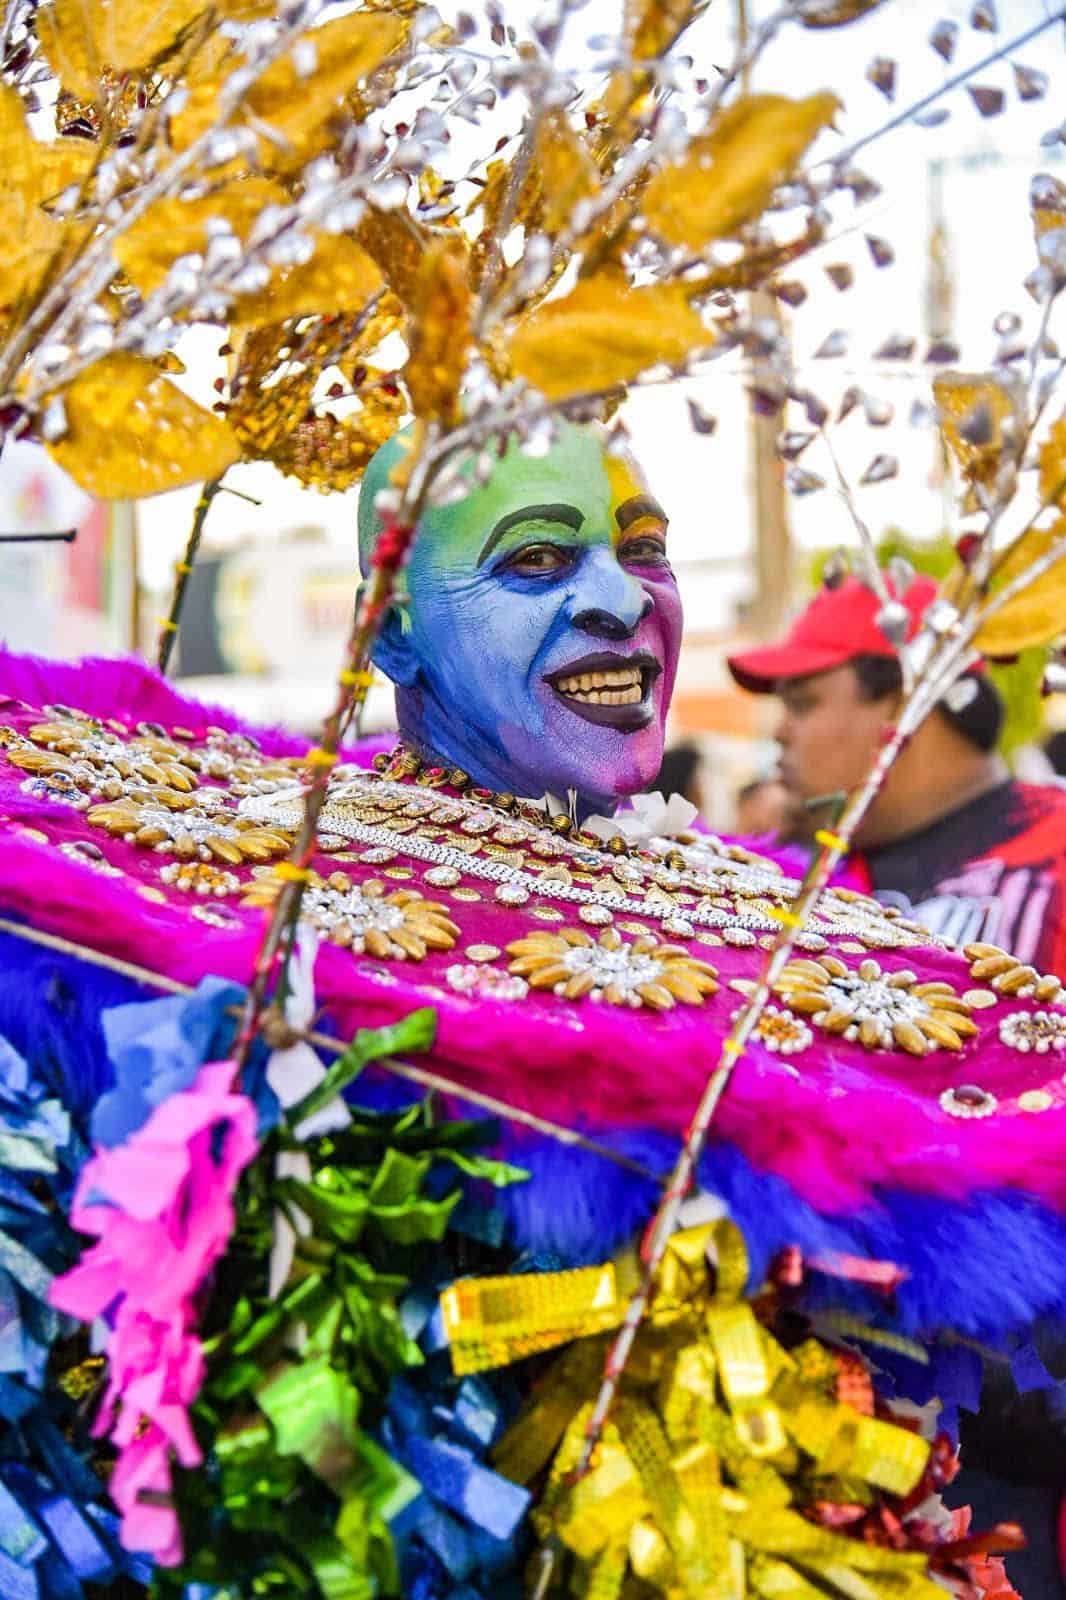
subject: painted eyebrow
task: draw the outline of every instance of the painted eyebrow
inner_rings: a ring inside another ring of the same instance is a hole
[[[620,532],[624,532],[639,517],[652,516],[667,525],[668,520],[663,510],[656,500],[649,495],[638,495],[622,503],[615,511],[615,519]]]
[[[542,521],[561,523],[579,532],[584,520],[584,514],[576,507],[563,503],[529,505],[507,514],[496,523],[478,557],[477,566],[482,565],[508,531],[525,522]]]

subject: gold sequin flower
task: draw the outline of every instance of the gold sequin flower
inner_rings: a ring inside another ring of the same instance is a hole
[[[792,959],[774,986],[791,1011],[809,1016],[814,1025],[826,1032],[859,1041],[869,1050],[898,1048],[919,1057],[936,1048],[960,1051],[963,1040],[979,1032],[970,1015],[970,1005],[944,980],[920,982],[912,971],[885,973],[873,958],[864,959],[855,972],[835,956],[826,954],[817,959]]]
[[[410,889],[387,893],[381,880],[372,879],[356,887],[348,875],[337,871],[324,881],[314,874],[304,893],[300,912],[334,943],[379,959],[423,961],[430,950],[447,951],[454,947],[460,931],[443,906]],[[281,881],[269,871],[252,883],[242,905],[270,905],[281,888]]]
[[[649,935],[626,942],[614,927],[607,927],[595,942],[589,934],[577,928],[561,928],[556,934],[537,930],[507,946],[511,974],[527,978],[532,989],[552,990],[565,999],[576,1000],[586,997],[605,1000],[610,1004],[666,1010],[678,1003],[701,1006],[706,995],[717,992],[716,968],[692,956],[682,946],[659,943]]]

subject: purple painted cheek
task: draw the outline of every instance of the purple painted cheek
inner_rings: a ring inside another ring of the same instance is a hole
[[[654,601],[654,608],[644,620],[638,633],[636,643],[656,655],[662,664],[662,671],[654,687],[653,696],[656,712],[655,720],[645,734],[655,728],[661,743],[676,678],[683,631],[683,610],[680,594],[674,580],[646,583],[645,588]]]

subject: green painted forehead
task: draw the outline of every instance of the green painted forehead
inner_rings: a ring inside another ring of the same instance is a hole
[[[549,451],[537,458],[523,453],[513,436],[486,485],[473,485],[474,457],[468,457],[462,464],[463,473],[471,483],[469,494],[461,501],[425,513],[419,535],[429,541],[434,562],[472,566],[495,530],[503,530],[498,537],[505,537],[510,518],[530,508],[574,511],[573,527],[584,535],[616,538],[619,531],[614,514],[620,505],[647,491],[633,462],[605,455],[601,434],[596,429],[563,423]],[[409,435],[406,430],[380,449],[367,470],[360,497],[359,514],[360,565],[365,573],[379,523],[373,511],[375,495],[388,484],[389,473],[402,456]]]

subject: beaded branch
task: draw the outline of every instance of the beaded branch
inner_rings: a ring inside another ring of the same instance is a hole
[[[491,52],[480,47],[476,18],[448,30],[431,7],[372,0],[332,17],[322,0],[300,0],[248,21],[244,5],[186,9],[176,30],[145,0],[98,0],[95,28],[65,28],[62,0],[36,7],[8,0],[2,32],[4,179],[11,214],[33,221],[3,280],[0,340],[0,426],[13,437],[36,438],[90,493],[135,498],[186,483],[206,483],[159,650],[165,666],[204,519],[222,474],[237,460],[266,460],[319,489],[349,488],[407,414],[416,418],[412,447],[377,506],[384,529],[358,602],[331,712],[309,757],[299,827],[258,952],[235,1050],[241,1065],[283,989],[342,732],[370,684],[371,654],[426,511],[463,497],[469,461],[480,484],[511,436],[532,453],[550,446],[559,418],[610,420],[627,386],[685,378],[733,353],[758,363],[757,405],[773,416],[797,406],[826,447],[860,541],[859,572],[880,597],[883,633],[900,646],[907,692],[876,763],[817,852],[703,1090],[642,1252],[641,1277],[613,1345],[574,1475],[588,1471],[719,1105],[828,881],[908,739],[976,655],[1051,643],[1064,594],[1066,465],[1066,420],[1042,430],[1063,364],[1047,367],[1050,318],[1066,281],[1066,185],[1043,175],[1031,191],[1037,265],[1027,284],[1042,311],[1019,381],[1010,355],[988,374],[942,373],[933,385],[943,437],[961,476],[965,510],[980,518],[959,568],[917,637],[904,647],[865,520],[831,450],[826,403],[797,381],[784,340],[742,300],[754,288],[800,303],[783,270],[830,241],[833,201],[876,192],[854,158],[880,136],[965,87],[983,117],[997,100],[972,77],[1066,16],[1063,7],[849,145],[827,152],[840,101],[829,91],[801,98],[747,93],[750,70],[787,29],[826,30],[893,6],[873,0],[787,0],[737,44],[727,68],[704,79],[695,43],[705,0],[646,0],[626,6],[624,28],[596,47],[593,69],[574,72],[560,63],[574,0],[552,0],[521,34],[496,3],[485,6]],[[183,333],[196,326],[222,330],[215,398],[208,410],[171,382]],[[1004,532],[1036,452],[1039,509],[1012,535]],[[459,126],[480,130],[485,147],[464,171],[449,156]],[[56,88],[55,137],[40,138],[35,128],[44,84]],[[895,64],[880,56],[867,73],[876,90],[895,95]],[[518,126],[499,143],[488,114],[517,109]],[[1020,100],[1041,97],[1040,73],[1015,71]],[[862,484],[893,476],[894,458],[878,454]],[[825,486],[807,467],[791,470],[796,493]],[[807,447],[784,434],[784,461]],[[406,350],[402,367],[388,351],[394,335]],[[714,429],[696,406],[696,433]]]

